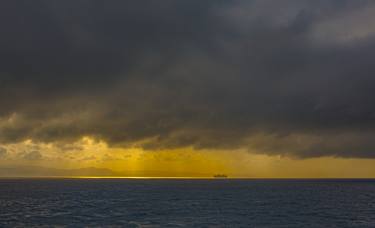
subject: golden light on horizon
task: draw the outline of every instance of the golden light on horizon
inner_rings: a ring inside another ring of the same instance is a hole
[[[249,178],[352,178],[360,177],[367,178],[375,177],[375,159],[354,159],[330,157],[326,157],[303,159],[296,159],[280,156],[273,156],[251,153],[246,150],[197,150],[193,148],[187,148],[168,150],[146,151],[140,148],[117,148],[108,146],[106,142],[86,136],[76,142],[68,144],[38,143],[29,140],[16,144],[8,145],[9,158],[0,162],[4,166],[10,165],[23,166],[37,166],[62,169],[77,169],[93,167],[100,169],[108,169],[117,173],[117,177],[122,176],[133,177],[210,177],[216,174],[225,174],[230,177]],[[351,169],[354,165],[357,169]]]

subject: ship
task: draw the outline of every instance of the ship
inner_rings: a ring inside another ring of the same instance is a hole
[[[216,174],[212,177],[217,178],[227,178],[227,175],[223,174]]]

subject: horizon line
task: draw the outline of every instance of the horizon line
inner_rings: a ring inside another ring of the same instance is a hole
[[[183,176],[179,177],[173,176],[118,176],[0,176],[0,180],[3,179],[171,179],[169,180],[176,179],[189,179],[194,180],[192,179],[211,180],[375,180],[375,177],[228,177],[222,178],[208,177],[197,177]]]

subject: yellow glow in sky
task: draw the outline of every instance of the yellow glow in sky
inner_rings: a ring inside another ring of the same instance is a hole
[[[191,148],[157,151],[145,151],[139,148],[111,148],[105,142],[94,140],[88,137],[84,137],[80,141],[65,145],[36,143],[29,140],[16,144],[4,145],[8,152],[7,156],[0,160],[0,166],[38,166],[63,169],[74,169],[92,167],[110,169],[123,176],[172,177],[210,177],[216,174],[226,174],[230,177],[259,178],[369,178],[375,177],[375,159],[349,159],[328,157],[309,159],[293,159],[286,157],[261,155],[248,152],[244,150],[229,151],[195,150]]]

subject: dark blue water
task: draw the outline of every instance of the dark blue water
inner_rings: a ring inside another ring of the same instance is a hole
[[[375,227],[375,181],[369,180],[238,180],[140,180],[118,179],[24,179],[18,180],[2,179],[0,183],[0,227],[28,226],[67,226],[71,227],[92,226],[137,227],[341,227]]]

